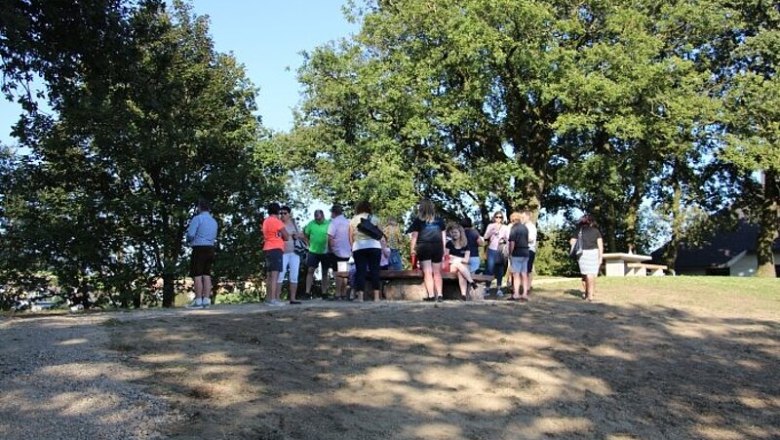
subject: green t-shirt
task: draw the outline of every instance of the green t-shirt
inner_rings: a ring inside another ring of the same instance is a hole
[[[316,220],[312,220],[304,227],[303,231],[309,241],[309,252],[316,254],[326,254],[328,250],[328,231],[330,220],[325,220],[321,223],[317,223]]]

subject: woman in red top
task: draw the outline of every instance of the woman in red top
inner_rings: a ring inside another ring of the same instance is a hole
[[[266,300],[271,305],[284,305],[280,300],[280,285],[278,281],[279,273],[281,272],[283,264],[284,242],[289,239],[284,222],[279,218],[280,204],[273,202],[267,206],[268,216],[263,222],[262,227],[264,242],[263,249],[265,256],[266,282]]]

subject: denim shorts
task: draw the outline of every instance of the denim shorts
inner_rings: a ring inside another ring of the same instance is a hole
[[[512,256],[511,259],[511,273],[528,273],[528,268],[529,256],[524,256],[520,257]]]

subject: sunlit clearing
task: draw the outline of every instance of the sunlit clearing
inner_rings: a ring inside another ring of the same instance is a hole
[[[57,345],[65,346],[74,345],[85,344],[89,342],[89,340],[85,338],[74,338],[76,339],[71,339],[63,341],[58,342]]]
[[[402,438],[414,438],[437,439],[454,439],[465,438],[460,427],[449,424],[435,423],[414,427],[409,427],[405,429],[402,435],[399,436]]]

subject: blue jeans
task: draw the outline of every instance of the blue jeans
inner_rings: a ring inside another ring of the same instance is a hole
[[[470,256],[469,261],[469,267],[470,271],[473,275],[477,270],[479,270],[481,264],[481,260],[479,256]]]
[[[487,261],[486,274],[494,276],[497,282],[497,287],[501,288],[502,284],[502,280],[503,276],[506,271],[505,262],[503,257],[499,251],[491,249],[487,249]]]
[[[393,270],[402,270],[402,261],[399,249],[392,249],[391,247],[391,252],[390,256],[388,260],[388,269]]]

